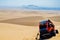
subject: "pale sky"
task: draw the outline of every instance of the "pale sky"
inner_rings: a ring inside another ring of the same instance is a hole
[[[0,0],[0,6],[15,6],[28,5],[34,5],[44,7],[59,7],[60,9],[60,0]]]

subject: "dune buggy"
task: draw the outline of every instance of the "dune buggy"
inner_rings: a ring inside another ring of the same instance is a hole
[[[49,20],[44,20],[40,22],[39,23],[39,33],[37,34],[36,40],[38,39],[38,40],[42,39],[48,39],[54,36],[56,36],[57,33],[58,35],[58,30],[55,29],[55,25],[50,21],[52,20],[47,19]],[[38,37],[39,34],[39,39],[37,37]]]

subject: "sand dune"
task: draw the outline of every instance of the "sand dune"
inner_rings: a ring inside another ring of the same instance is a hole
[[[6,11],[8,10],[4,11],[3,10],[1,11],[0,9],[0,40],[35,40],[36,35],[38,32],[38,24],[40,20],[49,19],[47,18],[51,19],[56,26],[56,29],[58,29],[60,33],[60,15],[59,17],[57,13],[57,15],[55,14],[48,14],[48,12],[43,12],[39,11],[41,12],[37,11],[27,11],[29,12],[25,11],[12,11],[10,10]],[[50,39],[48,40],[60,40],[60,34],[57,35],[57,36]]]
[[[31,27],[19,25],[15,25],[6,23],[0,23],[0,40],[35,40],[35,37],[37,33],[38,27]]]
[[[39,16],[29,16],[31,17],[27,17],[19,18],[11,19],[0,21],[0,22],[4,23],[8,23],[21,25],[32,26],[38,26],[39,21],[45,19],[43,17]]]

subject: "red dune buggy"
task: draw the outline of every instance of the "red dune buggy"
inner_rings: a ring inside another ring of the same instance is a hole
[[[55,29],[55,25],[51,22],[51,20],[48,19],[48,20],[44,20],[39,23],[39,34],[36,35],[39,35],[40,37],[39,39],[48,39],[50,38],[57,35],[56,34],[58,34],[58,30]],[[39,34],[40,34],[40,35]],[[37,39],[37,38],[36,39]]]

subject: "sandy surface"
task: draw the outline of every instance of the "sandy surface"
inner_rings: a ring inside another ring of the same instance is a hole
[[[0,23],[0,40],[34,40],[37,33],[38,28],[37,27],[33,27],[29,26],[30,27],[27,26],[17,25],[4,23]]]
[[[0,40],[35,40],[36,35],[38,32],[38,25],[40,20],[49,19],[51,19],[56,26],[56,29],[58,29],[60,33],[60,14],[59,14],[55,15],[57,14],[52,14],[52,11],[51,14],[48,14],[48,12],[36,11],[17,11],[11,10],[13,11],[9,10],[4,10],[6,11],[2,10],[2,12],[0,9]],[[60,34],[57,34],[57,36],[50,39],[48,40],[60,40]]]

